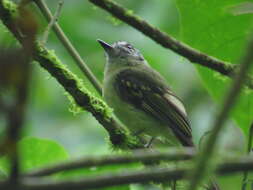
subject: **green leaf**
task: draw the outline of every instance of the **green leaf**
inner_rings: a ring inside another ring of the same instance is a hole
[[[56,142],[52,140],[35,138],[36,137],[27,137],[20,141],[19,145],[20,147],[21,158],[21,162],[22,170],[24,171],[44,166],[50,164],[56,163],[59,161],[63,161],[67,159],[68,158],[68,154],[64,148]]]
[[[46,165],[56,163],[59,161],[63,161],[67,159],[68,158],[68,154],[64,148],[56,142],[51,140],[43,139],[32,137],[28,137],[23,139],[18,143],[19,147],[20,157],[21,161],[20,162],[22,171],[26,171],[45,166]],[[9,165],[10,166],[6,157],[4,157],[0,159],[0,170],[4,173],[8,173],[9,169]]]
[[[181,17],[181,22],[182,36],[184,41],[191,46],[202,51],[209,55],[214,56],[222,60],[231,62],[232,64],[239,63],[240,59],[244,52],[248,36],[251,31],[253,14],[232,14],[231,9],[240,5],[245,0],[232,0],[228,1],[222,0],[211,0],[207,1],[197,0],[177,0],[177,4]],[[209,93],[217,102],[219,105],[223,100],[224,96],[231,82],[231,80],[207,68],[196,66],[197,69]],[[252,120],[253,110],[253,91],[245,88],[241,94],[236,106],[232,113],[233,118],[244,132],[244,134],[248,134],[248,129]]]
[[[220,187],[220,189],[224,189],[235,190],[243,189],[241,188],[242,186],[242,174],[237,174],[233,175],[221,176],[217,177],[217,181]],[[246,190],[250,190],[252,188],[250,188],[252,183],[252,179],[250,177],[249,179]],[[231,183],[232,182],[234,183]]]
[[[0,179],[3,179],[7,178],[7,170],[6,172],[7,165],[4,159],[0,159]]]

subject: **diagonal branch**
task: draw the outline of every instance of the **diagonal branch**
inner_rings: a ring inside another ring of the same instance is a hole
[[[131,137],[119,123],[114,119],[112,115],[111,110],[103,101],[94,96],[86,89],[81,81],[70,71],[64,66],[52,51],[51,52],[37,42],[33,54],[33,59],[37,61],[40,65],[42,67],[48,71],[62,86],[73,98],[78,106],[90,112],[97,120],[106,130],[109,134],[110,139],[112,143],[115,147],[128,148],[138,148],[143,147],[139,141],[135,137]],[[0,18],[3,23],[22,45],[24,45],[24,37],[20,34],[19,30],[14,27],[16,24],[15,16],[18,15],[18,12],[16,4],[8,0],[0,0]]]
[[[123,7],[111,0],[89,0],[90,2],[112,14],[115,17],[130,25],[152,39],[159,44],[166,48],[170,49],[176,53],[184,57],[193,63],[195,63],[203,66],[218,72],[221,74],[231,77],[237,73],[238,65],[228,63],[203,53],[175,39],[164,32],[161,31],[157,28],[153,26],[143,19],[132,13],[132,11],[127,9]],[[249,88],[253,89],[253,78],[249,76],[245,79],[245,83]]]
[[[58,3],[55,13],[52,17],[47,26],[45,30],[41,41],[42,45],[45,45],[48,40],[49,33],[54,24],[57,22],[61,12],[63,5],[64,1],[63,3],[63,0],[60,0]]]

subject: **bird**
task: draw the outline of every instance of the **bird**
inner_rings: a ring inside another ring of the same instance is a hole
[[[150,66],[139,50],[129,43],[125,41],[118,41],[112,44],[112,45],[102,40],[98,39],[98,41],[105,51],[106,61],[104,72],[104,77],[102,93],[107,104],[112,107],[115,114],[120,121],[128,127],[132,134],[146,134],[154,138],[162,138],[168,145],[175,146],[195,147],[192,138],[192,131],[186,110],[180,98],[172,91],[164,77]],[[206,187],[210,190],[220,190],[219,186],[213,178],[209,178],[209,183]]]
[[[139,50],[129,43],[124,41],[117,41],[111,45],[103,41],[98,39],[98,41],[104,49],[106,57],[106,62],[104,74],[103,89],[103,97],[108,105],[113,108],[115,114],[122,123],[126,125],[132,134],[145,134],[155,138],[156,137],[165,139],[168,144],[173,146],[177,146],[181,145],[189,147],[193,147],[192,134],[190,124],[185,108],[182,102],[171,89],[162,75],[151,67],[145,59]]]

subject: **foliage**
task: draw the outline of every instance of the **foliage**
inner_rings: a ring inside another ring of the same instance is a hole
[[[40,168],[47,165],[57,163],[57,162],[67,160],[69,156],[65,149],[60,145],[56,142],[51,140],[45,139],[41,139],[33,137],[27,137],[23,139],[18,143],[21,158],[20,163],[21,161],[21,170],[24,171],[28,171],[36,168]],[[5,157],[0,160],[0,166],[1,170],[5,173],[9,173],[9,164],[6,158],[7,157]]]
[[[245,13],[239,14],[234,14],[232,10],[244,3],[244,1],[199,1],[179,0],[177,3],[181,16],[182,34],[183,40],[193,47],[198,49],[208,54],[229,62],[233,64],[239,63],[240,59],[244,52],[248,37],[252,30],[252,21],[253,15]],[[231,80],[211,70],[201,67],[196,66],[205,85],[205,86],[212,97],[219,103],[223,101],[223,97],[227,90]],[[252,121],[253,109],[253,92],[246,87],[242,92],[236,108],[233,111],[233,116],[241,129],[242,129],[246,136],[248,133],[249,127]]]
[[[220,104],[230,84],[231,80],[207,68],[196,66],[197,73],[186,60],[171,52],[164,49],[121,21],[94,7],[87,2],[79,1],[72,2],[65,1],[59,22],[63,29],[85,60],[98,79],[102,82],[103,74],[103,67],[105,60],[100,47],[95,40],[99,38],[111,42],[122,40],[130,41],[142,52],[152,67],[159,71],[164,76],[186,105],[192,125],[194,140],[197,145],[202,134],[206,132]],[[48,73],[33,64],[33,77],[30,89],[30,101],[28,107],[27,119],[24,128],[24,138],[18,143],[21,160],[21,171],[26,172],[62,161],[69,160],[82,156],[101,155],[114,153],[119,154],[110,148],[108,141],[108,135],[96,120],[86,112],[79,113],[80,109],[73,102],[72,97],[66,96],[71,100],[70,106],[63,90]],[[183,41],[193,47],[210,55],[234,64],[239,63],[244,52],[248,37],[252,29],[252,13],[240,10],[244,1],[240,0],[201,1],[193,0],[159,1],[127,1],[117,0],[129,9],[129,14],[136,13],[162,30]],[[249,127],[253,119],[253,90],[245,87],[242,92],[236,106],[232,111],[232,117],[236,122],[225,131],[221,138],[225,139],[225,154],[235,149],[240,153],[244,152],[245,142],[244,138],[249,136]],[[57,179],[66,179],[79,178],[85,176],[96,176],[108,173],[119,173],[130,170],[142,169],[142,164],[121,165],[85,168],[66,172],[62,172],[53,177]],[[66,52],[53,33],[50,34],[47,46],[55,51],[63,63],[67,65],[83,82],[78,82],[80,88],[87,89],[98,98],[99,96],[90,83],[73,63],[72,58]],[[241,185],[241,175],[220,177],[219,182],[224,189],[239,189]],[[17,46],[12,36],[0,23],[0,43],[6,47]],[[7,178],[9,171],[9,162],[3,155],[0,159],[0,178]],[[38,39],[43,34],[46,24],[43,17],[35,11],[42,27]],[[106,189],[140,189],[144,187],[125,186],[108,188]],[[56,1],[46,1],[52,7],[56,7]],[[104,115],[112,115],[108,107]],[[4,122],[0,121],[0,128],[4,128]],[[102,107],[98,104],[96,108],[100,111]],[[150,186],[151,190],[157,188]],[[59,66],[65,68],[64,64]],[[242,130],[243,134],[238,129]]]

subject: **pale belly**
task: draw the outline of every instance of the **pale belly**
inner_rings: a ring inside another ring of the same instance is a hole
[[[137,110],[135,107],[128,103],[120,99],[114,87],[111,82],[108,81],[112,79],[108,79],[106,84],[105,82],[104,84],[106,89],[103,93],[104,98],[106,102],[113,110],[115,114],[126,127],[134,134],[136,134],[143,133],[153,137],[160,137],[165,138],[168,143],[172,145],[178,145],[180,144],[168,126],[158,120],[147,114],[141,110]]]

